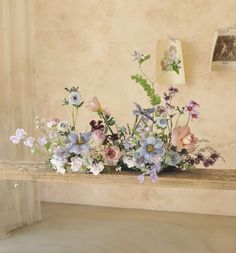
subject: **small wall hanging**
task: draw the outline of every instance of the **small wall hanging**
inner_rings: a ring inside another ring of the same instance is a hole
[[[211,60],[211,69],[214,70],[223,70],[236,71],[236,28],[228,28],[226,29],[219,30],[215,33]]]
[[[157,75],[158,83],[172,85],[178,85],[185,84],[185,79],[184,62],[183,58],[182,45],[181,41],[178,40],[174,38],[172,38],[168,36],[168,39],[164,39],[158,40],[157,45]],[[178,72],[177,76],[174,72]]]

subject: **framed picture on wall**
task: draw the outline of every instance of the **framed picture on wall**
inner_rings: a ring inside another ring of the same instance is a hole
[[[215,34],[212,53],[211,62],[211,69],[214,70],[227,70],[236,71],[236,29],[230,28],[231,29],[221,30],[217,31]]]

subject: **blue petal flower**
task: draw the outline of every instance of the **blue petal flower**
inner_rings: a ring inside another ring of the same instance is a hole
[[[91,135],[90,133],[83,133],[79,135],[75,132],[71,132],[71,134],[69,136],[70,143],[68,144],[67,148],[70,153],[81,154],[88,152],[90,148],[89,142]]]
[[[163,142],[161,139],[153,137],[149,137],[140,141],[141,146],[137,151],[140,155],[142,158],[143,156],[146,161],[151,161],[154,156],[159,155],[159,156],[163,156],[165,152],[164,148],[161,146],[163,146]]]

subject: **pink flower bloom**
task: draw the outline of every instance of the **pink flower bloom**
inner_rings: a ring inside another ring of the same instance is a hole
[[[197,143],[197,139],[191,132],[189,127],[187,126],[178,126],[173,129],[173,130],[171,138],[171,143],[175,146],[177,147],[177,151],[180,152],[184,149],[188,150],[191,154],[193,152],[195,148],[195,144]]]
[[[98,97],[93,97],[92,100],[88,101],[87,105],[86,106],[87,109],[94,112],[98,112],[103,113],[109,116],[111,114],[109,109],[107,108],[102,108],[100,103],[97,98]]]
[[[96,130],[92,132],[92,139],[97,142],[102,144],[104,141],[106,137],[103,131],[101,130]]]
[[[193,110],[191,113],[191,117],[192,119],[196,119],[199,118],[199,114],[201,114],[197,111]]]
[[[107,147],[104,151],[104,157],[107,163],[112,165],[116,165],[118,162],[121,156],[121,153],[119,147],[115,146],[111,146]]]
[[[51,128],[59,123],[61,121],[57,118],[54,118],[50,120],[47,122],[47,127],[50,128]]]

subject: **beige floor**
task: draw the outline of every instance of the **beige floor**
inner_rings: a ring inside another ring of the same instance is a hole
[[[118,252],[127,253],[137,252],[157,253],[196,253],[236,253],[236,217],[197,215],[178,213],[157,212],[136,210],[117,209],[109,208],[43,203],[43,210],[44,220],[32,226],[23,228],[15,232],[12,237],[0,241],[0,253],[65,253],[81,253],[108,252],[114,253]]]

